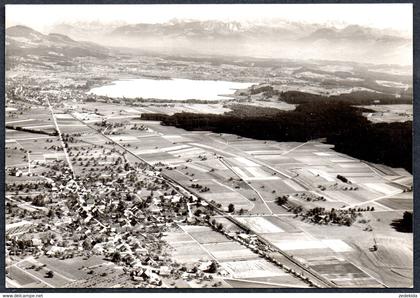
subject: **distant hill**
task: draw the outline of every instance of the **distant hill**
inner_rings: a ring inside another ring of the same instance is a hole
[[[221,55],[228,53],[238,56],[244,55],[248,56],[270,58],[308,59],[333,60],[364,62],[380,64],[412,64],[412,39],[396,32],[365,27],[357,25],[350,25],[341,29],[325,25],[316,25],[292,22],[287,22],[271,26],[267,25],[245,24],[238,22],[204,21],[177,21],[159,24],[138,24],[126,25],[117,27],[103,37],[104,42],[152,50],[179,50],[212,55],[216,54]]]
[[[342,29],[337,29],[333,27],[329,28],[323,28],[316,30],[307,36],[306,36],[300,40],[305,41],[309,41],[326,40],[338,42],[339,41],[356,42],[361,41],[366,42],[366,41],[383,43],[389,43],[404,44],[410,42],[410,39],[400,36],[388,34],[381,30],[377,30],[357,25],[350,25]]]
[[[25,56],[29,55],[36,56],[45,56],[64,59],[69,58],[90,56],[102,58],[108,56],[108,51],[105,47],[89,42],[77,41],[65,35],[54,33],[47,35],[41,33],[28,27],[18,25],[6,29],[6,39],[5,43],[6,47],[6,57],[17,56]]]
[[[238,22],[202,21],[179,21],[170,23],[156,24],[137,24],[121,26],[109,33],[109,36],[120,37],[124,36],[132,38],[151,37],[187,38],[192,39],[208,39],[212,40],[223,39],[259,39],[292,39],[296,36],[297,30],[301,31],[298,34],[305,32],[305,28],[298,28],[294,26],[282,27],[255,25],[249,25]]]
[[[45,35],[23,26],[17,26],[6,29],[6,48],[12,49],[17,48],[20,52],[27,53],[27,48],[38,48],[44,54],[50,52],[66,55],[82,55],[100,56],[107,52],[98,46],[74,40],[86,40],[110,47],[138,49],[147,52],[171,55],[198,56],[227,56],[301,60],[305,59],[347,61],[362,63],[412,65],[412,38],[400,32],[386,29],[379,29],[355,25],[350,25],[343,28],[339,28],[329,25],[282,21],[263,23],[230,22],[224,21],[173,20],[165,23],[149,24],[145,23],[131,24],[91,22],[62,23],[52,26],[49,30],[55,34]],[[65,35],[70,40],[59,40],[56,34]],[[51,42],[58,43],[56,47],[52,45],[56,50],[47,48]],[[64,50],[62,44],[67,46],[74,49],[68,51]]]
[[[173,22],[158,24],[136,24],[120,26],[110,32],[109,36],[143,37],[154,36],[177,37],[184,37],[202,39],[233,38],[267,40],[277,41],[282,40],[296,41],[301,40],[310,40],[314,41],[319,39],[356,41],[360,40],[389,41],[402,43],[409,42],[409,39],[396,35],[392,35],[396,32],[386,32],[382,30],[355,25],[350,25],[342,29],[334,28],[336,27],[291,22],[287,22],[273,26],[245,24],[238,22],[204,21],[177,21]]]

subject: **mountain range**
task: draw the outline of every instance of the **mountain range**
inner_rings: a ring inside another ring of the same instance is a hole
[[[66,55],[78,55],[83,54],[96,56],[106,54],[106,49],[99,46],[138,49],[170,54],[197,55],[218,55],[247,56],[263,58],[309,59],[353,61],[358,62],[367,62],[379,64],[412,64],[412,38],[398,32],[389,30],[365,27],[357,25],[350,25],[340,28],[329,25],[292,22],[281,22],[273,24],[212,21],[180,20],[173,20],[166,23],[148,24],[144,23],[132,24],[103,24],[99,22],[83,23],[65,23],[57,24],[49,28],[50,34],[44,35],[27,27],[19,26],[8,28],[6,32],[6,47],[19,47],[23,52],[35,47],[45,47],[61,43],[61,49],[57,47],[58,53],[66,51]],[[86,40],[97,43],[77,42],[74,40]]]
[[[6,56],[24,56],[28,55],[47,56],[58,58],[62,57],[65,58],[84,57],[88,56],[106,58],[109,52],[107,48],[91,42],[77,41],[69,37],[69,36],[57,33],[51,33],[47,35],[41,33],[28,27],[20,25],[6,28],[6,39],[5,43],[6,47]]]

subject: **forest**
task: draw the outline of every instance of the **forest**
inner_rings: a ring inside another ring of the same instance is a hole
[[[171,116],[164,114],[142,114],[141,119],[160,121],[162,125],[168,125],[189,130],[211,131],[217,133],[228,133],[250,138],[283,142],[293,141],[302,142],[323,138],[327,143],[335,145],[335,150],[369,162],[384,164],[393,167],[402,167],[412,173],[412,121],[401,123],[371,123],[361,113],[367,110],[358,108],[342,102],[312,102],[299,105],[294,111],[283,111],[271,108],[264,108],[242,105],[233,105],[229,107],[233,110],[222,115],[189,113],[177,113]]]
[[[254,87],[249,90],[251,95],[256,94],[263,93],[266,98],[276,97],[281,101],[291,104],[329,103],[335,103],[339,102],[354,105],[390,104],[412,104],[412,95],[409,91],[405,92],[401,92],[400,97],[396,97],[394,94],[366,91],[354,91],[349,93],[345,93],[337,95],[326,96],[300,91],[289,91],[283,92],[276,90],[271,86],[264,86],[260,87]]]

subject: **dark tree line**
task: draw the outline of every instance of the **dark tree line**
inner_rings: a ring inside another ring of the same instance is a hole
[[[357,91],[349,93],[340,94],[340,95],[325,96],[303,92],[295,91],[279,92],[278,91],[279,99],[286,102],[290,104],[297,104],[320,103],[335,103],[339,102],[354,105],[369,105],[377,103],[384,104],[412,104],[412,97],[405,95],[399,98],[395,97],[395,95],[365,91]]]
[[[58,136],[58,133],[55,128],[52,132],[50,132],[42,130],[31,129],[29,128],[25,128],[18,126],[7,125],[5,126],[8,130],[9,129],[26,132],[39,134],[43,134],[51,136]]]
[[[170,125],[189,130],[206,130],[218,133],[229,133],[251,138],[284,142],[291,141],[303,142],[314,139],[325,138],[327,142],[336,146],[336,150],[370,162],[379,163],[395,167],[402,167],[411,172],[412,168],[412,122],[408,121],[404,123],[371,123],[362,114],[362,110],[347,104],[331,102],[319,102],[302,104],[292,111],[282,111],[275,109],[254,107],[250,108],[246,106],[238,105],[232,106],[233,111],[220,115],[209,114],[179,113],[170,116],[163,114],[142,114],[142,119],[160,121],[164,125]]]
[[[401,232],[412,233],[413,231],[413,213],[408,211],[405,211],[402,219],[392,220],[394,221],[390,224],[398,231]]]

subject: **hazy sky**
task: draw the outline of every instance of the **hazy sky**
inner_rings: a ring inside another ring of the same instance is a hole
[[[338,25],[355,24],[380,28],[391,28],[411,33],[413,20],[412,13],[412,4],[260,4],[204,5],[195,5],[6,5],[6,27],[19,24],[26,25],[43,32],[50,25],[63,22],[89,21],[114,22],[120,21],[128,23],[154,23],[165,22],[175,18],[182,19],[214,20],[249,21],[256,22],[273,18],[283,19],[289,21],[303,21],[309,23],[326,23]]]

